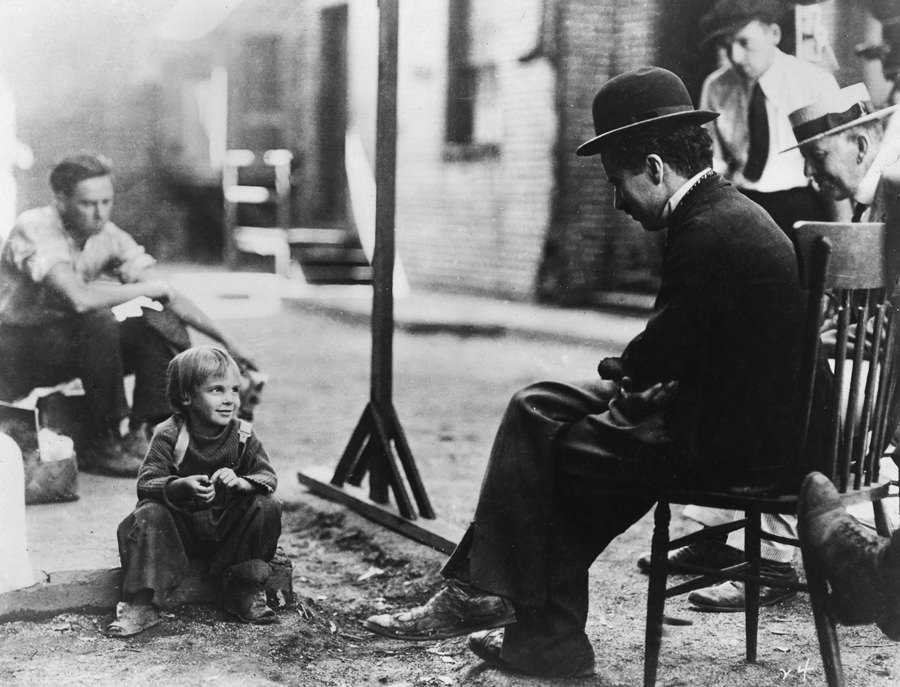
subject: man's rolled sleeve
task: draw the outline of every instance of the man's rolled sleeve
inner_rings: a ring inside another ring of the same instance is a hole
[[[46,226],[35,224],[22,225],[20,231],[15,231],[10,235],[6,249],[17,269],[36,283],[42,282],[52,268],[59,264],[72,264],[72,258],[69,246],[64,238],[57,231],[48,231]]]
[[[132,283],[140,281],[143,272],[156,264],[156,260],[126,232],[114,226],[107,226],[111,236],[116,244],[112,251],[118,259],[118,265],[116,271],[119,278],[123,283]]]

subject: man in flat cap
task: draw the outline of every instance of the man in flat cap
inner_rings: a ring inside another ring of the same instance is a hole
[[[788,116],[792,111],[839,89],[835,78],[824,69],[779,50],[785,4],[776,0],[719,0],[701,20],[702,44],[715,44],[726,56],[728,63],[708,76],[701,90],[700,107],[721,113],[710,126],[713,137],[713,168],[743,193],[763,207],[788,236],[797,220],[820,221],[834,219],[841,213],[837,205],[817,192],[805,177],[802,157],[796,150],[779,154],[795,142]],[[737,530],[718,542],[703,542],[674,552],[670,555],[680,562],[711,567],[731,566],[743,559],[743,530]],[[741,612],[746,606],[744,585],[736,582],[725,582],[689,594],[689,601],[700,610],[719,612]],[[793,562],[796,549],[788,545],[763,539],[761,551],[765,576],[789,582],[799,581]],[[744,516],[740,513],[689,505],[683,512],[684,519],[705,527],[722,525]],[[767,514],[763,516],[763,531],[787,538],[796,538],[795,517]],[[785,588],[762,586],[759,603],[766,606],[792,599],[796,592]],[[649,555],[643,555],[637,563],[643,572],[649,570]]]
[[[654,504],[653,486],[679,484],[716,486],[771,483],[781,478],[790,389],[784,380],[794,374],[797,332],[802,319],[795,257],[790,241],[766,213],[713,171],[710,135],[703,125],[718,115],[694,108],[688,90],[676,75],[661,68],[644,68],[610,78],[594,96],[593,115],[596,136],[579,147],[578,155],[600,155],[616,208],[635,219],[648,231],[667,231],[659,294],[645,330],[628,344],[620,359],[600,363],[604,377],[576,385],[542,381],[514,394],[501,421],[483,481],[473,521],[444,568],[445,586],[422,607],[367,618],[368,629],[398,639],[438,639],[469,633],[468,647],[480,658],[498,669],[545,677],[587,676],[594,671],[594,652],[585,631],[588,609],[588,571],[593,561],[615,537],[640,519]]]
[[[702,44],[715,44],[727,56],[727,64],[706,77],[701,91],[700,106],[720,113],[720,117],[712,123],[714,168],[746,195],[766,209],[780,227],[788,233],[798,220],[831,220],[834,210],[815,191],[804,176],[802,157],[796,152],[782,155],[778,153],[795,143],[788,117],[791,112],[837,90],[839,85],[830,73],[818,66],[783,52],[778,47],[782,37],[781,22],[785,4],[776,0],[719,0],[701,20]]]

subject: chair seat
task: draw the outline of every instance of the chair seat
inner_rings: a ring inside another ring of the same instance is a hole
[[[796,494],[772,494],[758,493],[758,489],[738,488],[720,491],[665,488],[657,490],[658,500],[681,505],[695,505],[732,510],[746,510],[750,508],[763,513],[791,515],[796,513],[798,498]],[[881,500],[889,496],[892,482],[884,481],[841,494],[842,502],[847,506]]]

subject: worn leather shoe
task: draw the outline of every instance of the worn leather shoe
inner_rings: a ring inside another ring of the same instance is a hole
[[[900,641],[900,536],[896,531],[891,539],[881,536],[846,513],[836,489],[826,476],[814,472],[807,476],[801,488],[798,509],[798,532],[811,564],[816,564],[828,580],[831,591],[829,597],[829,611],[838,623],[848,625],[875,623],[891,640]]]
[[[400,613],[375,615],[364,621],[364,626],[375,633],[394,638],[408,640],[425,640],[442,639],[462,635],[473,631],[501,627],[515,622],[515,614],[511,604],[501,597],[484,593],[462,582],[451,580],[424,605]]]
[[[264,586],[270,574],[270,568],[267,562],[259,559],[250,559],[230,567],[223,573],[223,586],[222,605],[223,609],[243,622],[260,625],[278,623],[277,613],[268,606]]]
[[[745,610],[746,606],[745,588],[742,582],[726,581],[719,584],[703,589],[692,592],[688,597],[688,601],[699,610],[710,612],[741,612]],[[765,576],[783,579],[787,583],[798,583],[799,579],[796,571],[791,564],[783,564],[764,561],[761,567],[761,573]],[[792,599],[797,596],[797,591],[775,587],[761,586],[759,597],[761,607],[769,606]]]
[[[738,564],[743,561],[742,552],[719,541],[713,540],[708,540],[695,543],[675,550],[669,553],[668,559],[670,563],[679,563],[699,566],[716,569],[722,569]],[[644,553],[638,560],[638,569],[645,574],[650,574],[651,553]]]
[[[595,668],[593,656],[588,660],[553,667],[538,673],[520,669],[501,658],[501,652],[504,635],[504,628],[479,631],[469,635],[467,641],[468,648],[477,656],[492,667],[508,672],[527,674],[542,677],[565,678],[578,678],[591,676],[595,673]]]

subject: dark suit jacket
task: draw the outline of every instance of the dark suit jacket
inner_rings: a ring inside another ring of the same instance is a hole
[[[673,379],[680,381],[676,399],[666,410],[666,425],[681,457],[699,478],[724,483],[766,484],[774,480],[783,461],[791,420],[791,395],[795,387],[799,338],[804,312],[793,245],[765,211],[715,174],[697,184],[678,206],[670,218],[659,292],[647,328],[628,345],[623,355],[624,372],[642,386]]]

